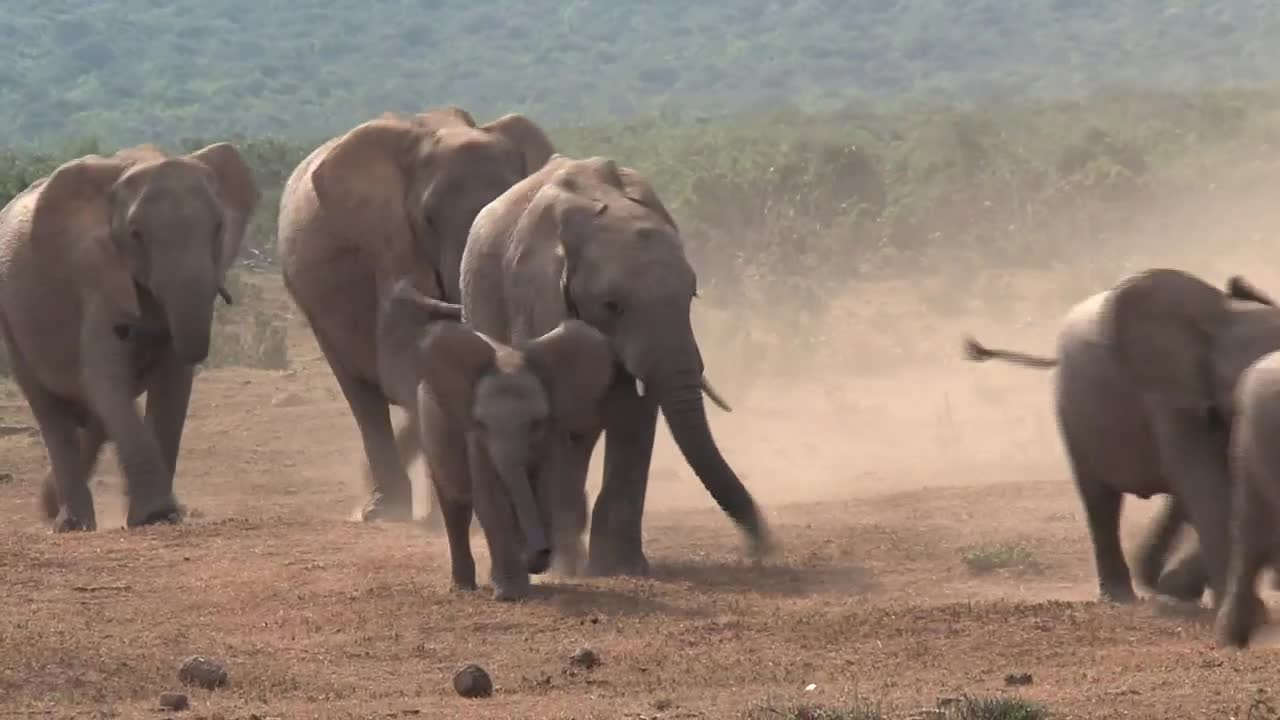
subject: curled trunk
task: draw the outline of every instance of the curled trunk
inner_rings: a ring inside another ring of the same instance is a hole
[[[528,473],[521,466],[513,467],[508,466],[501,469],[499,474],[513,504],[517,518],[525,539],[525,562],[527,571],[532,574],[540,574],[546,572],[550,564],[550,547],[539,511],[530,485]]]

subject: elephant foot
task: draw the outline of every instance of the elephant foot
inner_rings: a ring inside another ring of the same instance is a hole
[[[531,589],[531,584],[527,575],[516,574],[508,578],[492,578],[492,583],[494,587],[493,599],[502,602],[512,602],[527,598]]]
[[[650,575],[650,566],[643,552],[638,546],[622,551],[617,551],[594,543],[589,550],[589,557],[587,565],[587,574],[592,576],[601,577],[625,575],[644,577]]]
[[[52,529],[54,533],[76,532],[81,531],[91,532],[96,530],[96,519],[92,513],[76,513],[63,506],[55,515]]]
[[[551,572],[558,577],[571,578],[579,576],[583,570],[583,558],[585,554],[585,544],[578,540],[572,543],[564,543],[562,547],[555,550],[552,555]]]
[[[473,592],[478,590],[478,586],[474,578],[469,580],[454,578],[451,583],[451,589],[455,592]]]
[[[1137,597],[1131,585],[1102,585],[1100,589],[1100,594],[1103,601],[1121,605],[1127,605],[1136,602]]]
[[[411,501],[403,500],[375,492],[360,510],[359,517],[362,522],[371,522],[376,521],[409,523],[413,521]]]
[[[1266,623],[1268,614],[1264,604],[1256,594],[1250,592],[1247,598],[1229,598],[1219,613],[1215,623],[1215,634],[1221,647],[1247,648],[1252,634],[1255,628]]]
[[[1190,567],[1183,563],[1161,575],[1153,588],[1154,592],[1177,600],[1188,602],[1199,602],[1208,584],[1208,579],[1198,567]]]
[[[464,562],[460,563],[455,563],[451,570],[451,575],[452,587],[455,591],[466,592],[476,591],[478,588],[475,575],[475,569],[474,562]]]
[[[126,523],[126,527],[132,528],[160,524],[180,524],[186,516],[186,509],[178,503],[171,494],[169,497],[145,503],[131,503],[128,512]]]

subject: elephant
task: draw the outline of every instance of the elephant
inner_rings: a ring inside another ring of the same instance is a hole
[[[546,573],[552,562],[567,558],[572,567],[581,553],[581,530],[586,514],[585,486],[560,483],[563,478],[543,471],[559,467],[551,456],[558,449],[553,442],[556,432],[573,432],[599,425],[604,401],[614,377],[614,359],[607,337],[579,320],[566,320],[547,333],[517,347],[502,344],[458,322],[459,308],[424,296],[405,279],[392,288],[387,315],[416,320],[419,336],[412,364],[418,375],[416,401],[423,428],[450,427],[464,438],[463,461],[451,466],[446,460],[462,457],[430,443],[442,434],[423,433],[422,440],[449,540],[452,582],[457,589],[476,590],[475,568],[470,546],[470,525],[473,506],[484,532],[492,560],[491,577],[496,600],[509,601],[526,597],[530,587],[529,575]]]
[[[15,378],[41,432],[52,468],[42,484],[41,505],[55,532],[97,529],[97,519],[88,482],[105,440],[115,443],[128,495],[126,527],[180,521],[183,511],[173,494],[173,484],[196,365],[208,358],[214,303],[218,295],[232,302],[223,285],[261,196],[252,172],[233,144],[217,143],[186,155],[172,156],[150,144],[124,149],[111,156],[87,155],[64,163],[11,200],[0,213],[0,325]],[[139,415],[134,400],[146,392],[145,417]]]
[[[1232,520],[1231,550],[1225,596],[1214,625],[1219,645],[1240,648],[1248,647],[1255,628],[1267,622],[1267,609],[1257,592],[1257,577],[1264,566],[1275,562],[1280,543],[1274,520],[1280,512],[1280,454],[1275,447],[1275,439],[1280,431],[1280,352],[1271,352],[1261,356],[1245,370],[1235,390],[1236,413],[1231,440]]]
[[[1157,268],[1128,277],[1113,288],[1088,297],[1068,311],[1059,334],[1056,358],[986,348],[970,337],[965,340],[968,358],[975,361],[997,358],[1032,367],[1059,368],[1055,390],[1056,416],[1074,479],[1088,517],[1102,598],[1124,604],[1135,599],[1130,573],[1119,542],[1119,517],[1124,493],[1146,498],[1159,494],[1170,495],[1138,551],[1138,580],[1147,587],[1182,600],[1198,600],[1212,577],[1221,579],[1226,557],[1224,541],[1227,488],[1226,466],[1231,386],[1248,357],[1274,341],[1280,347],[1280,334],[1270,335],[1270,324],[1280,315],[1271,299],[1239,275],[1231,277],[1224,293],[1185,272]],[[1195,407],[1170,406],[1168,388],[1157,375],[1160,363],[1170,364],[1176,351],[1214,372],[1215,385],[1205,387]],[[1187,517],[1197,529],[1209,528],[1209,565],[1198,548],[1185,555],[1177,566],[1162,573],[1171,545]],[[1201,321],[1194,311],[1217,322],[1200,331],[1201,344],[1169,347],[1170,357],[1154,357],[1149,348],[1169,341],[1160,335]],[[1133,318],[1150,320],[1152,326],[1145,331]],[[1186,312],[1178,312],[1177,302],[1186,302]],[[1178,437],[1186,441],[1184,450],[1176,447]],[[1212,354],[1204,343],[1216,342]]]
[[[649,182],[637,172],[602,156],[577,160],[557,153],[541,168],[485,207],[473,223],[462,258],[461,287],[464,323],[498,341],[518,345],[545,334],[567,319],[579,319],[608,337],[617,367],[600,426],[558,436],[560,473],[585,477],[591,453],[602,431],[605,436],[604,479],[591,516],[587,571],[592,575],[648,574],[649,566],[642,547],[641,524],[659,407],[683,456],[716,501],[748,537],[757,560],[775,547],[756,501],[721,454],[710,430],[702,395],[728,410],[706,379],[689,312],[697,289],[697,277],[685,254],[679,230]],[[443,448],[460,447],[458,437],[434,437],[433,444]]]
[[[380,347],[376,343],[377,313],[397,280],[408,277],[426,296],[457,303],[461,252],[474,216],[483,206],[543,164],[553,151],[546,134],[526,117],[511,113],[480,127],[467,111],[451,106],[406,117],[386,113],[320,145],[293,170],[282,193],[278,224],[279,250],[285,287],[309,324],[358,426],[366,462],[364,474],[371,493],[359,514],[365,520],[411,521],[412,491],[406,468],[421,452],[415,405],[404,405],[386,381],[387,366],[412,353],[412,347]],[[410,419],[398,432],[393,432],[388,406],[401,406]],[[439,510],[433,506],[427,522],[439,523]]]

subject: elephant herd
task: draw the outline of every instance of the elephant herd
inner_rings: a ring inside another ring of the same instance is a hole
[[[382,115],[320,145],[296,166],[283,189],[278,215],[278,244],[285,287],[314,334],[359,427],[371,492],[361,511],[364,520],[411,521],[410,462],[424,455],[435,491],[429,522],[442,522],[450,544],[452,583],[463,590],[477,587],[469,533],[474,511],[491,552],[494,596],[507,601],[528,594],[530,573],[645,574],[649,569],[641,541],[641,522],[659,410],[684,456],[716,501],[749,538],[753,557],[764,557],[773,543],[757,503],[722,455],[709,428],[703,397],[728,410],[707,380],[689,315],[698,284],[675,223],[646,178],[602,156],[579,159],[557,154],[543,129],[517,113],[481,126],[461,108],[445,107],[410,116]],[[224,283],[262,193],[236,146],[221,142],[184,156],[147,145],[68,161],[29,186],[0,211],[0,325],[15,379],[43,436],[51,467],[41,489],[42,508],[56,532],[97,528],[89,480],[105,441],[115,442],[128,497],[126,527],[182,520],[173,485],[196,365],[208,357],[214,302],[232,302]],[[582,541],[588,519],[585,485],[590,455],[604,433],[604,482],[591,514],[589,547]],[[406,411],[409,421],[394,433],[388,409],[394,404]]]
[[[531,573],[646,574],[641,524],[659,411],[686,461],[761,558],[776,546],[757,504],[720,451],[709,428],[704,398],[728,411],[708,381],[689,313],[699,288],[677,226],[647,179],[607,158],[560,155],[537,123],[513,113],[481,126],[464,109],[449,107],[407,116],[384,114],[322,144],[298,164],[283,188],[277,219],[283,284],[310,327],[360,430],[370,493],[360,512],[364,520],[411,521],[410,462],[424,456],[435,493],[428,522],[444,525],[455,588],[476,589],[469,525],[474,512],[490,549],[494,597],[507,601],[528,595]],[[261,197],[252,172],[232,143],[219,143],[182,156],[148,145],[71,160],[33,183],[0,211],[0,327],[16,381],[39,427],[52,467],[41,488],[41,507],[57,532],[97,528],[88,481],[106,440],[115,444],[127,488],[127,527],[182,520],[173,485],[196,364],[208,357],[214,303],[232,301],[223,284]],[[1243,647],[1266,615],[1254,583],[1276,544],[1270,527],[1280,508],[1280,454],[1265,442],[1280,426],[1280,309],[1239,276],[1224,291],[1180,270],[1143,271],[1080,303],[1067,315],[1054,359],[989,349],[967,340],[971,359],[1002,358],[1056,371],[1057,416],[1076,484],[1087,512],[1102,595],[1120,603],[1136,597],[1118,535],[1122,495],[1170,496],[1139,554],[1138,580],[1157,592],[1193,600],[1212,589],[1223,642]],[[604,434],[604,480],[589,520],[585,488],[589,459]],[[1169,570],[1164,566],[1183,523],[1195,529],[1198,546]],[[398,433],[389,419],[393,404],[409,416]]]
[[[1136,273],[1075,305],[1064,318],[1054,359],[985,347],[968,337],[965,344],[970,360],[1002,359],[1038,368],[1056,368],[1055,406],[1058,424],[1074,480],[1087,516],[1102,597],[1119,603],[1136,598],[1119,538],[1119,519],[1123,496],[1169,495],[1138,552],[1138,581],[1160,594],[1197,602],[1208,585],[1217,608],[1216,634],[1223,645],[1246,647],[1254,630],[1265,621],[1266,610],[1257,592],[1257,578],[1277,547],[1275,519],[1280,518],[1280,452],[1269,441],[1280,434],[1280,310],[1272,299],[1239,276],[1231,277],[1224,292],[1193,275],[1176,269],[1158,268]],[[1166,560],[1181,525],[1190,523],[1197,543],[1173,568],[1165,569]]]

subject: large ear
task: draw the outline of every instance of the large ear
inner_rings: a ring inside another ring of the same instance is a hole
[[[33,212],[30,241],[35,252],[50,252],[69,267],[83,292],[102,298],[124,323],[142,320],[134,282],[129,266],[112,236],[111,227],[112,214],[111,199],[113,187],[126,169],[125,163],[91,154],[66,163],[57,168],[40,187]]]
[[[443,320],[430,325],[419,345],[419,368],[423,382],[451,421],[470,422],[476,384],[496,364],[496,348],[484,336],[459,323]]]
[[[570,319],[563,322],[555,329],[527,344],[523,350],[526,361],[547,387],[554,419],[561,427],[570,432],[585,431],[602,423],[601,408],[606,394],[614,379],[616,361],[607,337],[591,326],[579,320]]]
[[[238,254],[249,222],[260,200],[261,194],[250,168],[234,145],[224,142],[210,145],[187,156],[210,168],[217,179],[218,192],[224,207],[224,218],[219,269],[220,276],[224,276],[234,262]]]
[[[517,113],[509,113],[483,126],[484,130],[502,136],[520,150],[524,160],[522,176],[531,175],[539,169],[550,159],[554,152],[554,148],[549,138],[539,126],[524,116]]]
[[[407,180],[403,164],[420,132],[413,124],[392,116],[384,116],[356,127],[340,138],[311,172],[311,179],[319,202],[333,228],[352,242],[372,243],[393,266],[412,267],[412,233],[405,201]]]
[[[1109,293],[1103,308],[1103,332],[1116,360],[1140,389],[1181,407],[1202,408],[1212,403],[1212,380],[1210,352],[1214,335],[1228,317],[1227,298],[1219,289],[1186,272],[1170,269],[1151,269],[1126,278]]]

